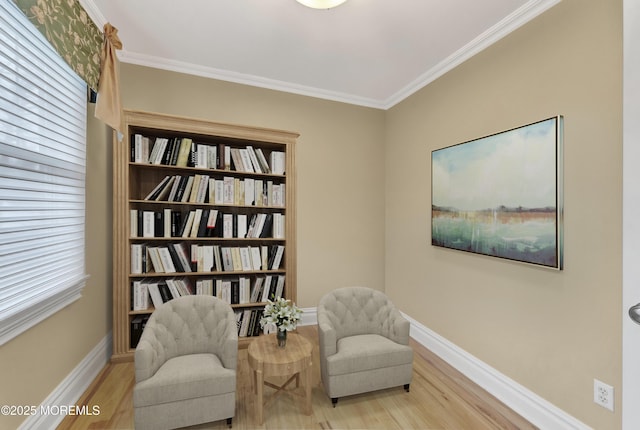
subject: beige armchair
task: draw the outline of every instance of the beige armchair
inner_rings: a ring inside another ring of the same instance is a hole
[[[212,296],[193,295],[178,298],[161,305],[151,316],[144,330],[135,352],[135,373],[136,381],[133,397],[135,426],[136,430],[151,429],[170,429],[225,419],[230,427],[235,412],[236,371],[238,348],[237,326],[233,310],[227,303]]]
[[[317,311],[321,376],[325,390],[332,401],[334,408],[340,397],[399,386],[403,386],[408,393],[412,376],[413,351],[409,344],[409,324],[383,292],[363,287],[348,287],[332,291],[321,299]]]

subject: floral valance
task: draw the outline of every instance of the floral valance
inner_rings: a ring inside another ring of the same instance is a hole
[[[92,89],[97,90],[100,74],[100,60],[103,41],[103,34],[95,25],[77,0],[13,0],[16,4],[52,45],[59,54],[69,65]]]

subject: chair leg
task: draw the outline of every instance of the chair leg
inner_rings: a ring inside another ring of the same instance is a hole
[[[404,388],[406,392],[410,392],[410,384],[406,384],[405,383]]]
[[[226,419],[226,423],[229,428],[232,428],[232,417]]]
[[[331,398],[332,404],[334,408],[335,408],[338,401],[338,398]]]

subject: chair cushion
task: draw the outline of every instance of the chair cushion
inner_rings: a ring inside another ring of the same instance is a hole
[[[327,357],[327,370],[329,375],[333,376],[413,363],[413,351],[410,346],[399,344],[383,336],[375,334],[362,334],[364,335],[349,336],[338,340],[337,353],[331,356]]]
[[[212,354],[192,354],[172,358],[164,363],[152,377],[136,384],[134,391],[134,406],[138,407],[173,402],[190,399],[235,392],[236,386],[236,370],[224,368],[218,357]]]

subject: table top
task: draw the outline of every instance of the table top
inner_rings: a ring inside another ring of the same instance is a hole
[[[298,372],[311,364],[312,345],[308,340],[294,332],[289,332],[287,336],[287,340],[285,348],[278,348],[277,343],[276,334],[274,333],[259,336],[252,340],[248,347],[248,353],[249,363],[252,369],[263,371],[267,374],[276,375],[281,375],[290,374]]]

